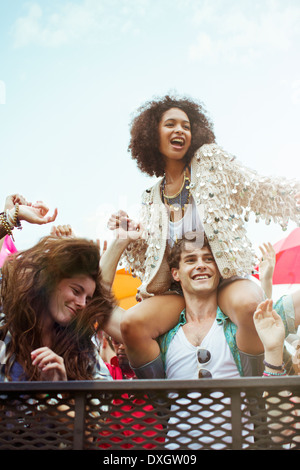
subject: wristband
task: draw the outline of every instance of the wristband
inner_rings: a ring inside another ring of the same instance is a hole
[[[280,370],[284,369],[285,365],[283,362],[282,365],[278,366],[275,366],[268,363],[264,360],[263,362],[265,366],[266,366],[271,369],[276,370]]]
[[[287,371],[285,369],[281,372],[269,372],[265,371],[263,372],[263,376],[267,377],[268,376],[285,376],[287,375]]]
[[[19,205],[17,202],[15,205],[15,208],[13,220],[13,225],[16,226],[17,224],[18,217],[19,211]]]
[[[11,236],[13,238],[12,232],[13,228],[12,229],[7,219],[6,215],[7,214],[3,212],[1,213],[0,214],[0,222],[2,225],[7,234]]]

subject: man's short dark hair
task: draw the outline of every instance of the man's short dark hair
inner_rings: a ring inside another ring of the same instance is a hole
[[[168,258],[167,258],[170,269],[175,268],[179,268],[179,265],[182,253],[185,249],[187,243],[195,243],[195,247],[199,248],[208,247],[210,250],[210,246],[207,238],[205,234],[200,232],[188,232],[181,238],[176,241],[173,246],[170,250],[168,254]]]

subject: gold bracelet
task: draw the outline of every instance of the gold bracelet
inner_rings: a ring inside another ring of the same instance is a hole
[[[0,221],[7,234],[13,237],[12,234],[12,230],[8,222],[7,223],[6,215],[5,213],[1,213],[0,216]]]
[[[15,206],[15,210],[13,220],[13,225],[15,226],[17,225],[19,210],[19,203],[16,203]]]

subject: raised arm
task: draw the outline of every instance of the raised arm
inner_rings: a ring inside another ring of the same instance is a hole
[[[109,288],[112,286],[119,261],[123,253],[128,247],[130,243],[139,239],[140,237],[140,229],[139,225],[129,218],[127,214],[123,211],[119,211],[118,213],[111,216],[108,223],[108,228],[114,231],[115,237],[101,257],[100,263],[102,275],[102,279]]]
[[[57,209],[55,209],[53,214],[49,216],[49,209],[46,204],[41,201],[39,201],[33,204],[29,202],[22,196],[18,194],[14,194],[7,197],[5,203],[4,211],[0,215],[0,239],[4,238],[6,234],[12,235],[15,227],[21,228],[21,221],[25,221],[32,224],[36,224],[40,225],[52,222],[57,218]]]
[[[262,255],[259,265],[259,276],[262,288],[264,291],[267,298],[270,299],[272,298],[273,276],[274,271],[276,262],[276,254],[272,244],[268,242],[259,247],[261,251]]]
[[[254,323],[258,334],[263,344],[265,357],[264,363],[265,365],[265,371],[264,375],[285,375],[286,373],[283,363],[283,350],[285,335],[285,330],[283,322],[281,318],[273,308],[273,304],[272,300],[266,300],[259,305],[254,314]]]
[[[19,206],[19,221],[23,220],[29,223],[33,224],[42,225],[47,224],[52,222],[56,219],[58,212],[55,207],[53,214],[49,216],[49,209],[46,204],[41,201],[38,201],[30,206],[26,206],[22,205]]]
[[[139,226],[130,219],[128,218],[127,214],[120,212],[118,216],[114,215],[109,219],[108,227],[112,230],[114,230],[115,236],[114,240],[108,245],[101,257],[100,262],[102,281],[108,289],[111,289],[112,287],[119,261],[124,251],[132,241],[139,239],[140,235]],[[124,310],[120,307],[116,307],[113,311],[103,329],[108,334],[117,341],[122,343],[123,339],[121,335],[120,326]]]
[[[298,205],[298,201],[297,194],[300,193],[300,182],[282,177],[264,176],[258,174],[254,171],[242,165],[238,162],[234,162],[232,170],[239,175],[239,190],[236,194],[240,204],[246,209],[246,213],[250,211],[254,213],[257,221],[264,219],[267,225],[272,221],[279,224],[285,229],[289,221],[291,220],[300,225],[300,209]]]

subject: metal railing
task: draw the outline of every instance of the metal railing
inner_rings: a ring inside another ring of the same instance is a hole
[[[167,450],[228,449],[300,449],[300,376],[272,378],[245,378],[226,380],[207,379],[186,381],[160,380],[57,382],[13,382],[0,384],[0,450],[48,450],[52,449],[83,450],[139,450],[144,449]]]

